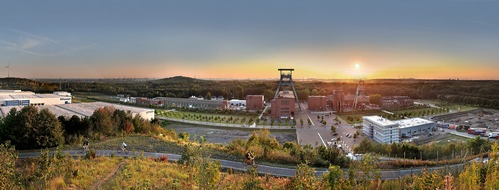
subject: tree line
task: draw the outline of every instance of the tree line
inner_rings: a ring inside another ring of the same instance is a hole
[[[105,137],[133,133],[138,133],[147,134],[152,133],[157,134],[161,133],[164,129],[160,127],[158,120],[147,121],[138,115],[132,117],[131,113],[116,109],[112,107],[106,107],[95,110],[93,114],[89,117],[81,117],[74,115],[69,118],[62,116],[57,117],[46,108],[40,110],[34,106],[26,106],[19,110],[13,108],[4,118],[0,119],[0,143],[9,141],[19,149],[32,149],[58,146],[64,144],[80,143],[83,138],[100,139]]]
[[[39,92],[50,92],[56,90],[62,90],[72,92],[96,92],[108,95],[124,94],[129,96],[138,97],[168,97],[187,98],[191,96],[204,96],[208,95],[215,96],[222,96],[226,99],[244,99],[246,95],[252,95],[256,94],[264,95],[266,100],[269,101],[273,98],[278,81],[260,80],[235,80],[215,81],[195,79],[186,77],[174,77],[164,79],[149,81],[136,82],[116,81],[92,82],[68,81],[63,85],[59,85],[58,81],[53,81],[39,82],[26,79],[14,78],[9,78],[0,80],[0,87],[4,88],[28,90]],[[366,80],[364,87],[366,95],[374,94],[378,94],[382,96],[408,96],[414,99],[440,99],[448,102],[473,105],[488,108],[494,108],[499,109],[499,81],[470,81],[448,80],[381,80]],[[357,81],[351,80],[339,80],[335,81],[294,81],[299,100],[306,100],[309,95],[330,95],[336,90],[342,90],[344,94],[354,94],[357,87]],[[378,103],[379,97],[371,100]]]

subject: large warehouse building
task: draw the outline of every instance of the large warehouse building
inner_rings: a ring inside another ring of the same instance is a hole
[[[121,105],[101,102],[92,102],[90,103],[64,104],[52,105],[44,105],[36,106],[40,109],[46,108],[51,111],[54,115],[58,116],[62,116],[71,117],[74,115],[81,117],[88,117],[92,115],[95,110],[105,107],[113,107],[116,109],[131,113],[134,118],[138,114],[143,118],[149,120],[154,119],[155,114],[153,109],[147,109]],[[23,106],[4,106],[0,108],[1,116],[4,117],[8,114],[11,109],[14,108],[18,110],[22,109]]]
[[[26,106],[31,105],[35,106],[44,105],[67,104],[70,104],[72,100],[71,94],[67,92],[55,92],[52,94],[35,94],[34,92],[17,90],[0,90],[0,106]]]
[[[415,135],[427,134],[431,134],[434,127],[436,127],[436,123],[432,121],[427,120],[420,118],[414,118],[392,121],[386,119],[379,116],[363,116],[363,133],[370,138],[377,142],[382,143],[396,143],[400,142],[402,138],[411,137]]]
[[[170,107],[195,108],[200,109],[214,109],[225,110],[229,109],[229,102],[226,100],[202,100],[195,98],[171,98],[162,97],[156,99],[161,99],[161,103],[165,106]]]

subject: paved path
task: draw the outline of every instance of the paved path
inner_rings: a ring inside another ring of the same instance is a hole
[[[269,174],[275,176],[286,177],[290,177],[295,175],[295,169],[291,168],[273,167],[275,166],[257,165],[257,169],[259,174]],[[381,176],[383,180],[390,179],[398,179],[403,176],[408,175],[416,174],[420,173],[423,168],[415,168],[411,169],[387,170],[381,170]],[[246,168],[252,166],[244,166],[242,162],[238,162],[226,160],[219,160],[222,168],[232,168],[233,170],[246,171]],[[115,154],[115,156],[129,157],[133,157],[135,156],[139,157],[142,153],[136,153],[135,155],[131,152],[127,154],[123,153],[118,153],[114,150],[96,150],[97,156],[111,156],[111,154]],[[175,154],[164,153],[144,152],[143,155],[144,157],[153,158],[158,158],[161,156],[168,156],[169,161],[176,161],[180,159],[181,155]],[[441,169],[446,169],[448,172],[453,171],[460,171],[464,168],[464,164],[457,164],[455,165],[442,166],[434,167],[428,167],[428,170],[431,171]],[[24,153],[19,153],[19,158],[29,158],[38,157],[40,154],[40,152],[26,152]],[[83,156],[82,152],[75,150],[69,151],[62,151],[62,152],[71,156]],[[322,175],[327,169],[323,168],[316,168],[316,175]],[[347,169],[343,169],[345,174],[347,174]]]
[[[253,129],[260,129],[281,130],[295,130],[295,128],[290,126],[279,126],[273,125],[275,126],[267,125],[259,125],[261,124],[255,125],[237,124],[223,123],[205,122],[188,120],[182,119],[170,118],[156,115],[155,117],[161,120],[165,120],[183,123],[211,126],[218,127],[236,128]]]

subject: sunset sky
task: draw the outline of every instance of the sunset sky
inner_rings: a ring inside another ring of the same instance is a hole
[[[11,62],[11,76],[31,78],[99,78],[132,77],[164,78],[179,75],[201,78],[277,78],[277,68],[288,67],[295,68],[294,78],[348,79],[355,78],[423,78],[499,79],[499,0],[468,0],[362,1],[283,1],[276,0],[248,1],[152,1],[87,0],[83,1],[0,1],[0,77],[7,77],[7,65]]]

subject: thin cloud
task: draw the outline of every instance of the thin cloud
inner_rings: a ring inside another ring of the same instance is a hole
[[[17,51],[32,55],[40,56],[44,56],[48,57],[61,55],[69,52],[74,51],[78,52],[78,51],[90,49],[98,45],[97,43],[93,43],[81,46],[75,47],[62,43],[53,39],[41,36],[36,35],[23,31],[11,28],[4,28],[10,31],[22,36],[22,39],[16,43],[3,40],[0,40],[0,43],[6,45],[6,46],[0,48],[9,51]],[[45,52],[33,51],[34,48],[41,47],[46,47],[49,46],[58,47],[56,48],[62,50],[54,52],[48,52],[50,53]]]
[[[469,19],[466,21],[477,24],[484,26],[486,26],[494,28],[499,29],[499,25],[495,24],[482,21],[475,20]]]
[[[27,36],[37,39],[53,43],[59,45],[63,47],[68,48],[75,51],[78,51],[78,49],[65,44],[57,41],[50,38],[40,36],[36,35],[23,31],[11,28],[6,28],[9,30],[16,33]]]
[[[34,48],[43,44],[43,42],[39,40],[31,38],[26,38],[24,39],[23,39],[19,45],[20,48],[25,49],[29,49]]]

